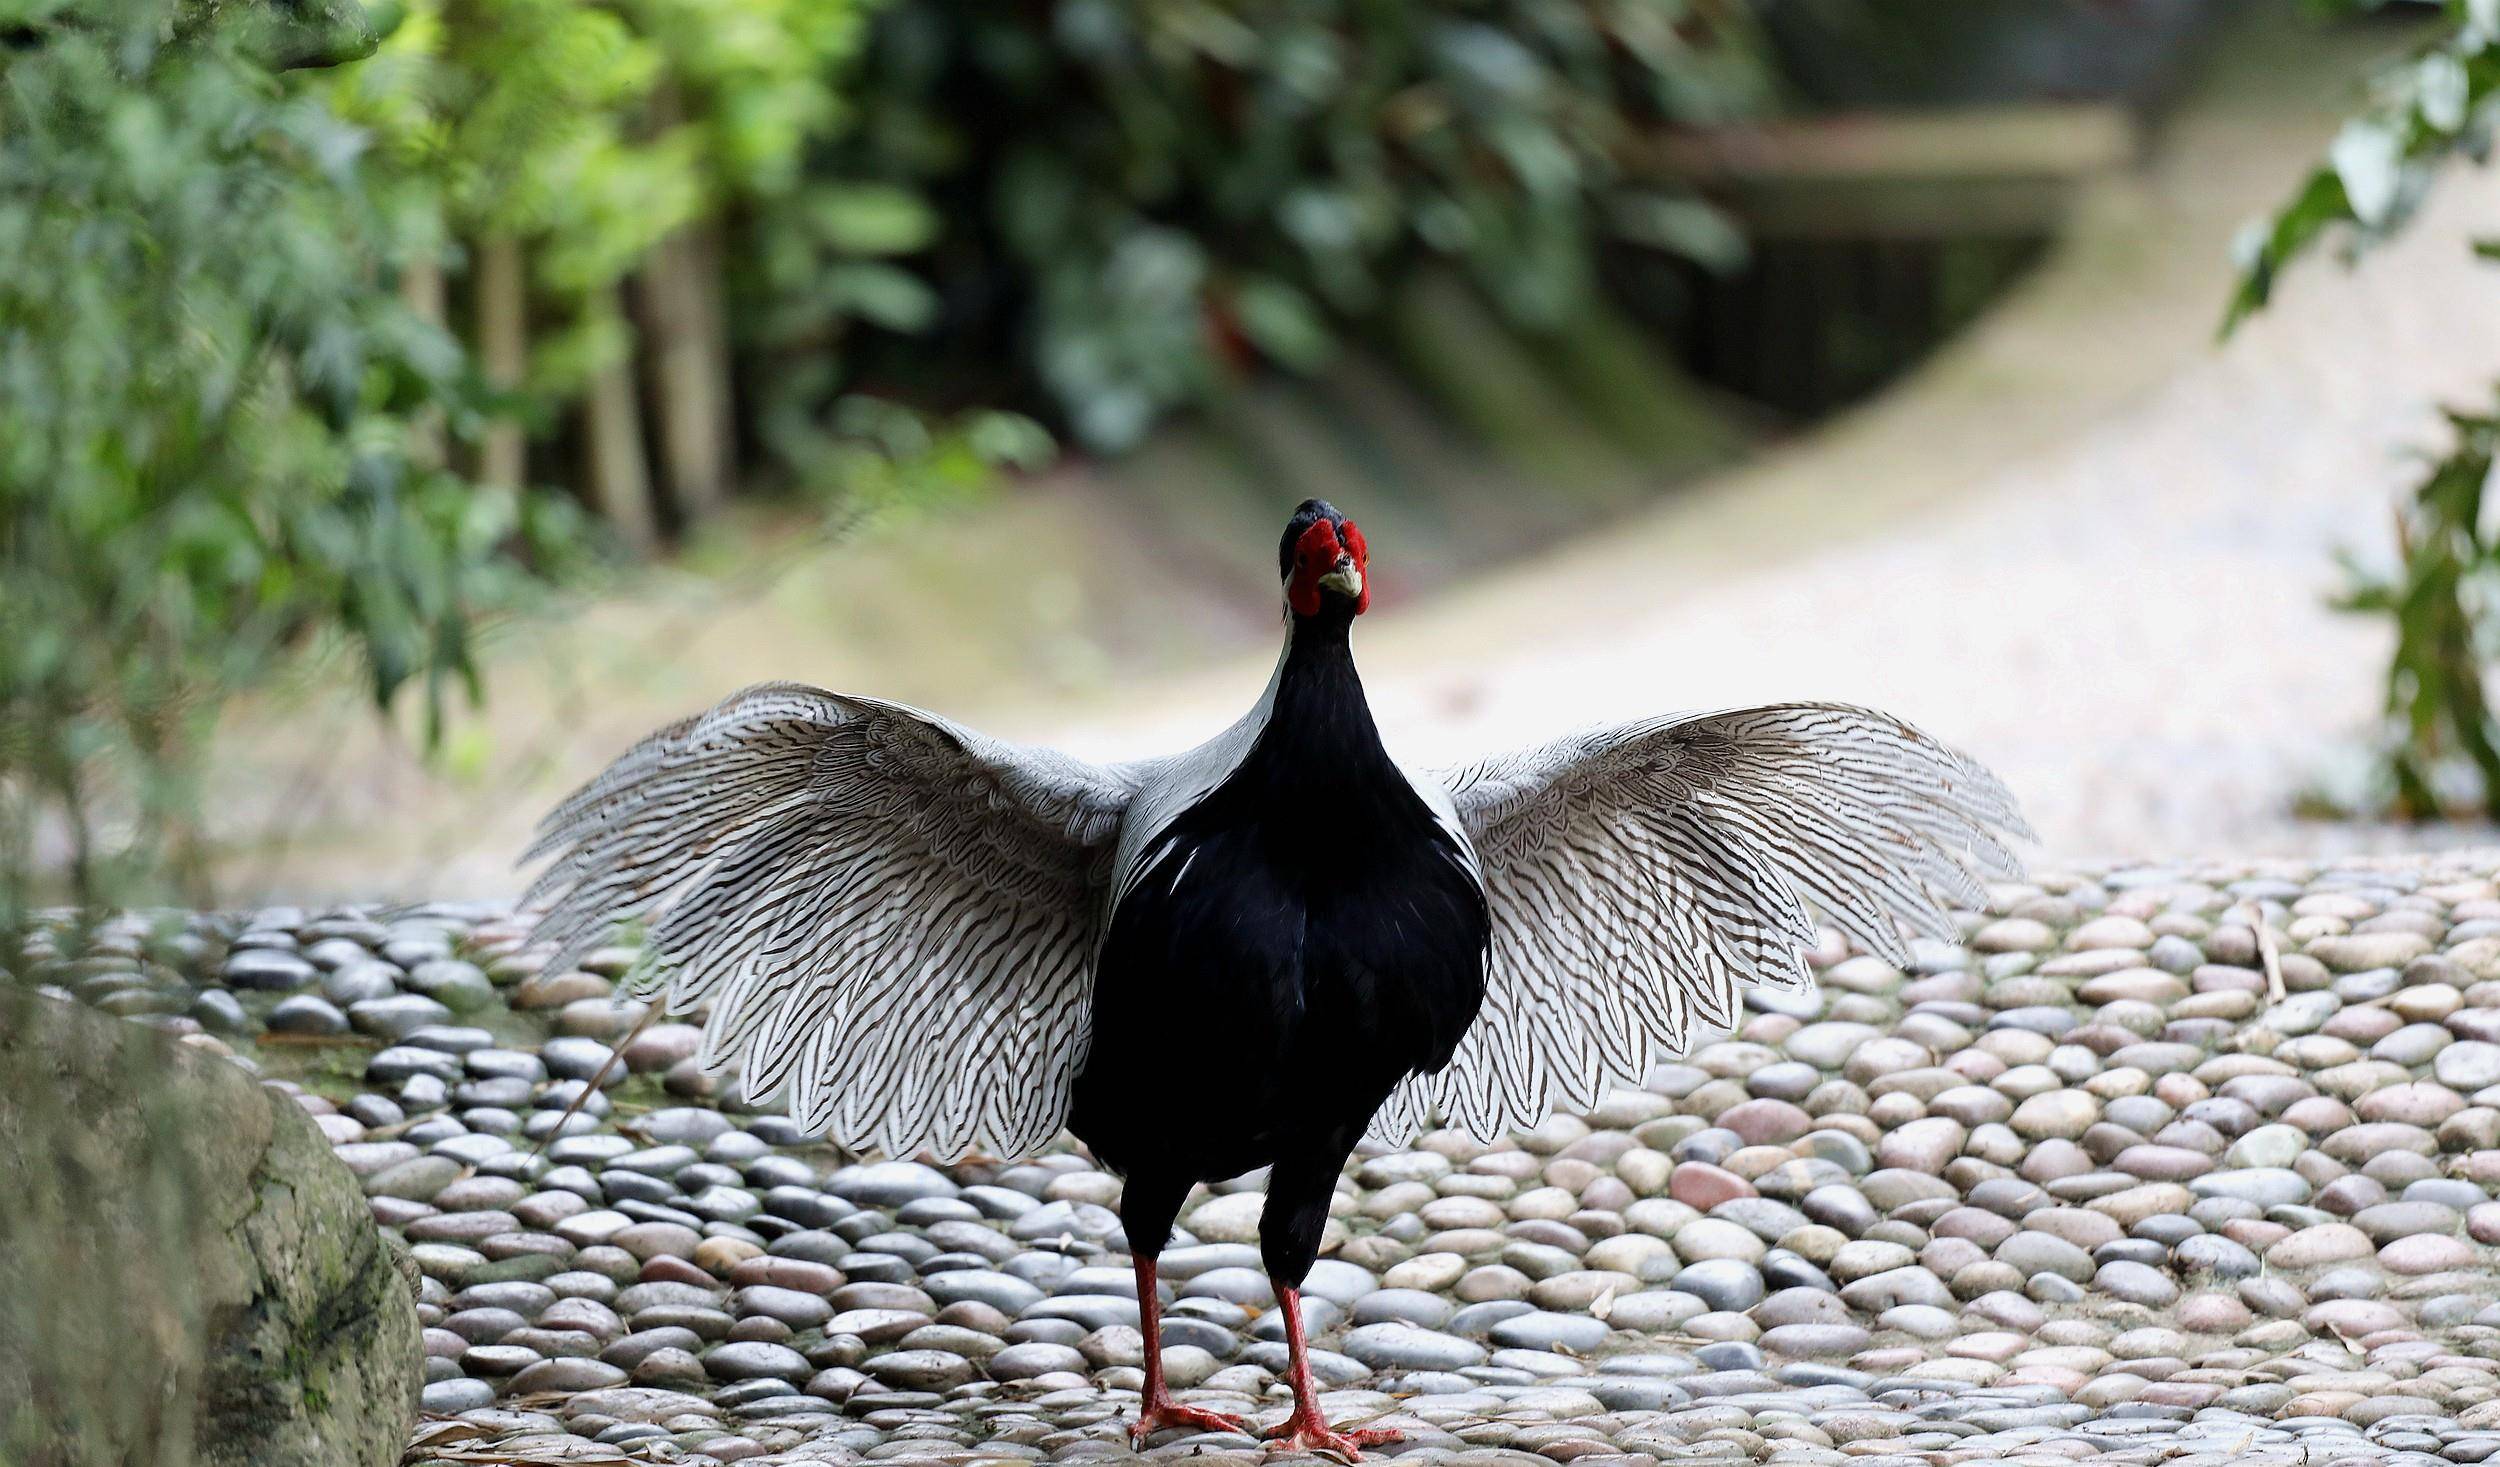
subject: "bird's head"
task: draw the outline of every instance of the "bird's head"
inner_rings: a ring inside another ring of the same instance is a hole
[[[1337,611],[1349,618],[1368,609],[1367,549],[1363,535],[1356,525],[1323,500],[1304,500],[1289,521],[1280,543],[1280,568],[1288,607],[1295,618],[1306,619]]]

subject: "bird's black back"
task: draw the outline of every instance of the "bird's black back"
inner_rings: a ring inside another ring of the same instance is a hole
[[[1091,1052],[1075,1088],[1071,1128],[1138,1190],[1167,1191],[1265,1166],[1333,1181],[1337,1169],[1391,1088],[1409,1073],[1443,1066],[1480,1007],[1489,921],[1482,889],[1455,840],[1383,749],[1359,685],[1341,613],[1301,620],[1285,658],[1269,720],[1233,773],[1163,831],[1142,859],[1145,869],[1115,910],[1097,967]]]

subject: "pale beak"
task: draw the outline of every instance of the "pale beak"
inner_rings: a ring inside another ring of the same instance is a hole
[[[1330,572],[1320,578],[1318,585],[1323,589],[1337,591],[1351,599],[1359,599],[1363,591],[1363,574],[1350,556],[1341,556]]]

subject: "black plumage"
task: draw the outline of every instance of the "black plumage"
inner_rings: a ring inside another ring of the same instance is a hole
[[[1383,748],[1349,648],[1352,601],[1331,595],[1314,616],[1297,617],[1265,727],[1233,773],[1165,830],[1148,867],[1116,907],[1097,967],[1090,1055],[1076,1082],[1070,1129],[1129,1180],[1123,1219],[1134,1248],[1159,1248],[1190,1185],[1273,1166],[1261,1236],[1267,1267],[1282,1282],[1299,1283],[1314,1259],[1336,1175],[1374,1113],[1400,1078],[1445,1064],[1480,1006],[1489,922],[1483,890],[1461,848]],[[1221,1062],[1220,1072],[1191,1066],[1197,1053]]]
[[[1376,1111],[1400,1079],[1445,1065],[1482,1004],[1490,915],[1471,857],[1384,749],[1365,698],[1348,637],[1359,599],[1332,590],[1309,615],[1296,610],[1266,719],[1238,766],[1162,831],[1113,913],[1096,969],[1089,1056],[1075,1083],[1069,1128],[1127,1180],[1121,1213],[1133,1254],[1148,1261],[1166,1244],[1176,1212],[1192,1185],[1271,1167],[1260,1231],[1263,1261],[1281,1292],[1301,1284],[1316,1257],[1338,1174]],[[1316,520],[1342,518],[1315,501],[1286,530],[1283,571],[1290,576],[1296,542]]]

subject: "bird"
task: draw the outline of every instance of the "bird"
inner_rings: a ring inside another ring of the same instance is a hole
[[[1866,950],[1906,964],[1908,937],[1954,935],[1949,905],[1982,906],[1985,878],[2020,873],[2011,842],[2032,838],[2006,788],[1978,764],[1891,715],[1833,702],[1781,703],[1639,719],[1433,773],[1399,763],[1385,746],[1352,655],[1352,627],[1371,605],[1369,544],[1355,521],[1317,498],[1295,508],[1277,546],[1285,644],[1264,690],[1243,717],[1188,752],[1108,765],[995,739],[914,707],[792,683],[755,686],[644,739],[547,815],[524,863],[543,863],[522,901],[550,963],[571,964],[622,928],[640,929],[646,955],[627,986],[673,1013],[705,1014],[698,1064],[851,1149],[897,1157],[1029,1156],[1069,1132],[1124,1181],[1120,1205],[1146,1347],[1136,1442],[1167,1428],[1247,1432],[1248,1422],[1173,1398],[1161,1364],[1157,1264],[1190,1189],[1267,1169],[1258,1248],[1283,1320],[1292,1406],[1268,1439],[1352,1459],[1396,1432],[1328,1423],[1313,1382],[1299,1290],[1319,1254],[1338,1176],[1364,1139],[1396,1145],[1440,1125],[1488,1142],[1641,1081],[1707,1033],[1734,1029],[1747,986],[1808,995],[1821,918]]]

